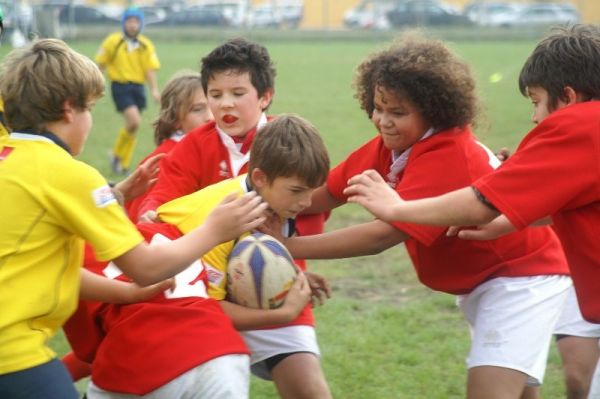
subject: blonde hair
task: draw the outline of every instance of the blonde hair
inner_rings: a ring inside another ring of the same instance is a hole
[[[249,173],[257,167],[264,172],[268,180],[272,182],[278,177],[298,177],[304,180],[307,186],[314,188],[323,184],[327,177],[330,165],[328,154],[323,141],[316,128],[308,121],[298,116],[291,114],[282,114],[262,127],[256,134],[250,150]]]
[[[154,131],[154,137],[156,145],[161,144],[165,139],[169,138],[172,133],[177,130],[181,119],[190,109],[193,103],[193,97],[198,90],[202,89],[202,85],[199,73],[188,71],[183,71],[174,76],[165,86],[161,94],[161,107],[158,117],[153,123]]]
[[[62,41],[57,39],[40,39],[23,48],[14,50],[8,54],[0,66],[0,92],[4,101],[4,111],[6,122],[12,130],[19,131],[26,130],[36,133],[42,132],[48,122],[60,121],[64,114],[64,104],[68,101],[73,108],[84,109],[89,106],[89,102],[97,100],[104,94],[104,78],[96,64],[87,57],[75,51]]]

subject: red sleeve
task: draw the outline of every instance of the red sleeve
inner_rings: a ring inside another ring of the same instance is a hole
[[[182,140],[169,154],[162,162],[157,182],[140,205],[137,215],[137,218],[150,210],[155,210],[161,205],[171,200],[194,192],[198,187],[202,172],[202,153],[199,143],[200,139],[206,135],[204,129],[200,130],[196,129],[187,134]]]
[[[346,196],[342,193],[346,186],[349,178],[366,170],[370,169],[374,169],[384,176],[389,172],[389,167],[391,164],[391,152],[384,147],[381,139],[377,136],[353,152],[342,162],[330,171],[326,184],[329,192],[334,198],[340,201],[346,201]]]
[[[522,228],[544,217],[555,214],[561,210],[573,209],[594,201],[599,186],[600,172],[598,165],[598,157],[600,153],[600,137],[597,119],[598,106],[593,103],[585,103],[567,107],[553,113],[532,130],[524,139],[516,152],[495,172],[477,181],[474,185],[484,196],[518,228]]]
[[[452,130],[438,133],[426,140],[416,143],[413,147],[406,167],[396,190],[403,199],[410,200],[438,196],[457,189],[469,186],[475,178],[492,171],[487,152],[476,142],[468,131]],[[421,225],[394,221],[393,225],[424,245],[429,246],[446,231],[447,227]]]

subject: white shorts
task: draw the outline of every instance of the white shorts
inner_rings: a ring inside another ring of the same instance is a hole
[[[260,330],[241,331],[241,334],[245,341],[251,353],[250,361],[252,374],[267,381],[272,379],[265,360],[280,354],[299,352],[312,353],[319,357],[320,352],[314,327],[305,325],[296,325],[279,328]]]
[[[457,297],[457,303],[462,310],[470,326],[472,341],[467,363],[469,368],[480,366],[497,366],[521,371],[529,376],[528,385],[539,385],[543,380],[550,343],[556,322],[559,316],[571,285],[571,279],[567,276],[550,275],[549,276],[515,277],[501,277],[490,280],[480,285],[470,293]]]
[[[590,338],[600,338],[600,324],[590,323],[584,319],[580,311],[574,287],[570,288],[564,307],[555,327],[554,334]]]
[[[247,399],[249,395],[249,356],[240,354],[233,354],[218,357],[187,371],[166,384],[147,394],[142,396],[130,394],[116,393],[103,390],[90,381],[86,394],[88,399],[131,399],[135,398],[154,399],[227,399],[235,398]]]

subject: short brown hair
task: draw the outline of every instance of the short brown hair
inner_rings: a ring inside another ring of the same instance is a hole
[[[263,171],[270,182],[274,181],[277,177],[298,177],[304,180],[307,185],[312,188],[322,185],[326,180],[330,166],[328,154],[322,139],[315,127],[308,121],[298,116],[290,114],[283,114],[269,122],[258,131],[251,147],[249,166],[249,172],[257,168]]]
[[[423,38],[415,33],[410,33],[395,42],[387,49],[371,55],[358,66],[354,82],[355,96],[370,119],[374,110],[374,95],[377,85],[393,92],[397,98],[410,101],[430,125],[437,131],[457,126],[461,127],[474,122],[478,107],[478,102],[475,91],[475,83],[468,65],[446,47],[441,41]]]
[[[74,108],[85,109],[91,101],[95,101],[104,94],[104,79],[102,73],[93,61],[73,50],[61,40],[53,39],[40,39],[23,48],[14,50],[8,54],[0,67],[0,92],[4,101],[4,111],[7,124],[14,131],[28,130],[34,133],[41,133],[47,123],[60,120],[64,114],[64,104],[67,100]]]
[[[559,99],[564,98],[564,90],[568,85],[576,92],[583,94],[587,100],[600,99],[600,27],[592,25],[575,25],[571,26],[554,28],[548,36],[541,40],[526,61],[520,72],[519,81],[519,89],[524,96],[528,95],[527,88],[537,86],[542,88],[548,92],[550,111],[556,108]]]
[[[266,47],[243,38],[234,38],[227,41],[214,49],[206,56],[201,61],[201,67],[202,83],[205,93],[207,93],[208,87],[208,82],[216,73],[231,72],[238,74],[249,72],[250,80],[256,90],[259,98],[264,96],[268,90],[274,90],[274,82],[276,74],[276,70]]]
[[[202,89],[200,74],[196,72],[189,72],[185,71],[178,74],[171,79],[165,86],[161,94],[161,105],[159,115],[153,124],[154,130],[154,137],[156,145],[160,144],[172,134],[176,130],[183,114],[189,111],[193,102],[193,97],[197,90]]]

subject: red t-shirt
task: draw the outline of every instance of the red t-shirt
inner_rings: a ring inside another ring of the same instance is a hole
[[[569,263],[579,303],[584,317],[591,322],[600,324],[600,102],[595,101],[568,106],[549,115],[526,136],[513,156],[495,172],[475,182],[474,186],[501,212],[518,228],[522,228],[544,217],[552,216],[554,228],[560,239]]]
[[[555,274],[570,274],[559,241],[549,227],[531,228],[491,241],[469,241],[444,235],[447,228],[396,222],[394,226],[411,237],[405,243],[420,281],[432,289],[454,294],[464,294],[470,292],[480,284],[495,277],[510,277]],[[469,185],[478,178],[492,171],[492,165],[497,161],[492,153],[475,140],[469,129],[454,129],[439,132],[413,145],[406,166],[397,177],[394,187],[403,198],[409,200],[440,195]],[[381,137],[377,136],[355,151],[343,162],[331,171],[327,184],[328,190],[335,199],[346,201],[343,191],[350,177],[367,169],[376,169],[386,180],[392,165],[392,154],[384,145]]]
[[[149,393],[187,371],[214,358],[229,354],[249,354],[246,345],[228,317],[217,302],[206,295],[206,271],[198,261],[176,277],[177,287],[169,294],[161,293],[148,302],[126,305],[103,305],[97,312],[94,318],[96,329],[89,330],[91,323],[77,325],[75,320],[71,320],[65,331],[76,355],[80,355],[78,344],[83,343],[85,350],[90,351],[90,341],[86,340],[91,332],[93,337],[103,336],[98,345],[93,361],[92,378],[95,384],[105,390],[140,395]],[[172,240],[181,234],[172,226],[161,224],[141,224],[137,226],[149,242],[158,232]],[[109,268],[106,262],[95,261],[84,265],[95,273],[114,277],[118,270]]]

